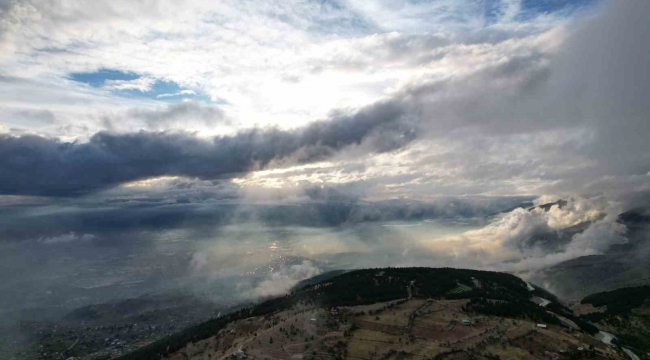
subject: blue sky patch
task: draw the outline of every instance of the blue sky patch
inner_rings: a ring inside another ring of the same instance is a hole
[[[68,79],[75,81],[85,83],[93,87],[103,87],[105,80],[122,80],[127,81],[139,79],[140,75],[133,73],[116,70],[106,69],[101,69],[95,72],[79,73],[73,73],[69,74]]]
[[[500,18],[503,14],[502,4],[500,0],[486,0],[484,6],[484,14],[486,25],[491,25],[497,23]]]
[[[79,73],[73,73],[69,74],[68,78],[74,81],[84,83],[96,88],[105,88],[115,95],[131,98],[144,98],[162,101],[173,102],[185,99],[191,99],[196,101],[209,102],[211,98],[197,89],[182,88],[176,82],[158,79],[151,79],[151,84],[146,89],[138,88],[120,88],[116,86],[116,82],[128,82],[137,80],[143,78],[143,76],[135,73],[109,69],[101,69],[95,72]]]
[[[556,14],[562,16],[569,16],[574,12],[596,4],[597,0],[574,0],[570,1],[566,0],[522,0],[519,12],[515,18],[516,21],[525,22],[545,14]],[[506,5],[502,0],[484,0],[483,5],[483,13],[486,25],[492,25],[499,22],[504,13]]]
[[[563,14],[567,16],[573,13],[574,11],[583,9],[595,5],[598,0],[570,0],[572,1],[564,0],[522,0],[521,5],[521,9],[517,20],[521,21],[525,21],[543,14],[554,13]]]

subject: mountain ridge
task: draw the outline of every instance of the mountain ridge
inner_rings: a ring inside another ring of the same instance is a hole
[[[301,348],[300,355],[309,359],[346,358],[347,351],[357,351],[357,347],[348,348],[357,335],[356,329],[361,327],[363,333],[375,331],[374,336],[402,336],[440,345],[436,339],[437,333],[415,328],[411,325],[421,311],[423,321],[435,320],[438,309],[452,318],[448,319],[453,329],[460,320],[459,316],[469,316],[487,324],[463,329],[459,334],[473,334],[477,343],[471,342],[471,347],[437,347],[439,358],[470,358],[495,359],[501,351],[486,344],[495,339],[475,330],[487,328],[500,332],[516,345],[506,345],[521,350],[538,351],[548,343],[554,335],[569,341],[576,340],[561,329],[568,328],[593,334],[598,332],[597,328],[576,316],[563,304],[550,301],[541,306],[534,300],[540,295],[551,297],[536,286],[531,292],[528,284],[514,275],[487,271],[445,268],[384,268],[354,270],[299,287],[284,296],[267,300],[256,305],[198,325],[123,356],[119,360],[144,359],[202,359],[209,354],[218,358],[236,357],[239,345],[255,359],[266,346],[277,352],[267,358],[281,359],[281,350],[271,345],[281,340],[285,349]],[[538,334],[537,322],[553,330],[528,344],[527,340],[507,336],[509,329],[520,335],[533,331]],[[580,343],[592,349],[595,357],[597,353],[613,355],[610,348],[601,346],[586,333]],[[386,321],[405,321],[414,332],[405,332],[382,320],[385,312],[406,315],[395,318],[388,316]],[[311,357],[304,351],[312,341],[332,350],[329,356],[319,352]],[[345,309],[345,319],[336,317],[341,331],[329,329],[332,319],[329,309]],[[385,358],[403,358],[397,352],[386,351]],[[337,339],[340,343],[330,344],[324,334]],[[498,325],[504,321],[509,324],[503,328]],[[580,346],[574,346],[571,351],[575,353]],[[485,350],[475,350],[477,345]]]

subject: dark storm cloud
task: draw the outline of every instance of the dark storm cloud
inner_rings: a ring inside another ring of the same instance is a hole
[[[367,143],[370,151],[388,151],[399,147],[413,139],[413,127],[405,125],[405,109],[394,102],[381,102],[363,109],[352,115],[340,115],[329,121],[319,121],[294,131],[285,131],[277,129],[254,129],[240,132],[233,136],[221,136],[205,140],[188,133],[144,132],[125,134],[97,133],[86,143],[66,143],[53,139],[29,135],[18,137],[0,135],[0,194],[56,196],[73,196],[107,188],[130,181],[166,175],[174,175],[211,179],[230,176],[257,168],[263,168],[273,161],[295,161],[302,163],[323,159],[350,145]]]
[[[579,151],[586,156],[600,159],[604,170],[611,173],[647,174],[650,169],[650,154],[647,137],[650,132],[650,83],[648,76],[650,72],[650,23],[647,18],[650,13],[650,1],[609,1],[598,18],[579,27],[566,43],[566,48],[580,50],[560,53],[553,64],[555,70],[554,85],[565,90],[561,93],[552,94],[554,103],[573,117],[590,119],[597,130],[591,143]]]

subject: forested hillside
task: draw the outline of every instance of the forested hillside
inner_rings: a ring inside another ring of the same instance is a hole
[[[584,298],[580,304],[588,304],[598,308],[606,307],[603,312],[594,312],[581,316],[584,318],[598,324],[599,327],[614,334],[618,337],[618,341],[636,349],[642,353],[650,353],[650,286],[636,287],[624,288],[590,295]]]

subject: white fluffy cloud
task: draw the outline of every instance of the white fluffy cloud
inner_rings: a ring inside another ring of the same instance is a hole
[[[255,287],[253,291],[255,295],[261,297],[276,296],[284,294],[300,281],[319,275],[323,271],[316,267],[315,267],[311,261],[305,260],[300,264],[283,267],[279,270],[271,273]]]
[[[104,88],[108,90],[137,90],[141,92],[149,92],[152,86],[155,82],[155,79],[148,77],[141,77],[134,80],[106,80],[104,83]]]
[[[521,38],[513,37],[497,43],[484,42],[465,44],[444,36],[407,41],[413,49],[426,42],[426,51],[405,51],[408,55],[419,54],[410,60],[427,59],[426,71],[414,73],[412,78],[402,77],[404,84],[388,94],[397,99],[413,121],[417,139],[404,148],[389,154],[366,154],[362,145],[352,148],[323,164],[288,169],[281,174],[270,172],[253,174],[241,180],[242,184],[268,184],[275,187],[290,186],[304,182],[319,184],[356,184],[375,197],[406,197],[425,199],[437,196],[546,194],[551,193],[561,196],[607,194],[612,199],[631,201],[636,194],[650,191],[650,158],[646,138],[650,122],[646,121],[650,109],[645,99],[650,93],[649,82],[637,75],[650,72],[646,37],[650,35],[650,30],[644,15],[650,13],[649,3],[641,1],[604,1],[595,13],[546,31]],[[387,40],[378,49],[399,48]],[[347,62],[363,68],[365,62],[358,60]],[[401,58],[386,56],[394,61]]]
[[[137,80],[111,80],[104,85],[107,90],[133,89],[145,92],[151,89],[153,78],[175,82],[189,91],[205,93],[214,101],[218,101],[237,121],[246,126],[276,124],[286,127],[293,127],[324,117],[334,109],[359,107],[377,100],[422,77],[457,75],[537,46],[536,35],[560,23],[561,17],[537,16],[524,23],[513,23],[506,11],[494,19],[495,23],[486,26],[484,7],[472,1],[449,1],[418,4],[350,1],[339,3],[226,1],[222,2],[200,1],[184,4],[171,1],[115,1],[101,3],[27,0],[8,4],[0,14],[2,74],[39,81],[43,87],[31,92],[31,98],[71,72],[91,72],[105,67],[144,75]],[[71,124],[79,114],[78,102],[58,104],[56,113]],[[106,104],[105,94],[95,94],[88,113],[105,110]],[[77,128],[62,129],[55,135],[83,135]],[[69,83],[64,85],[71,94],[88,91]],[[481,40],[482,35],[473,35],[475,31],[481,34],[502,33],[509,35]],[[504,9],[511,7],[509,0],[498,6]],[[93,124],[95,130],[101,129],[101,120]],[[33,102],[22,100],[19,105],[25,106]],[[502,43],[512,35],[515,39]],[[4,102],[6,107],[18,105]]]
[[[500,216],[494,221],[482,228],[436,239],[425,239],[421,241],[422,246],[439,255],[452,266],[465,266],[477,268],[485,268],[502,271],[523,272],[535,271],[571,259],[587,255],[602,254],[613,245],[626,243],[625,226],[616,222],[617,216],[620,212],[619,204],[606,201],[601,198],[592,199],[582,198],[568,198],[564,206],[554,205],[547,211],[542,208],[536,208],[532,210],[518,209]],[[564,231],[573,226],[584,226],[586,230],[572,235],[567,241],[553,235]]]

